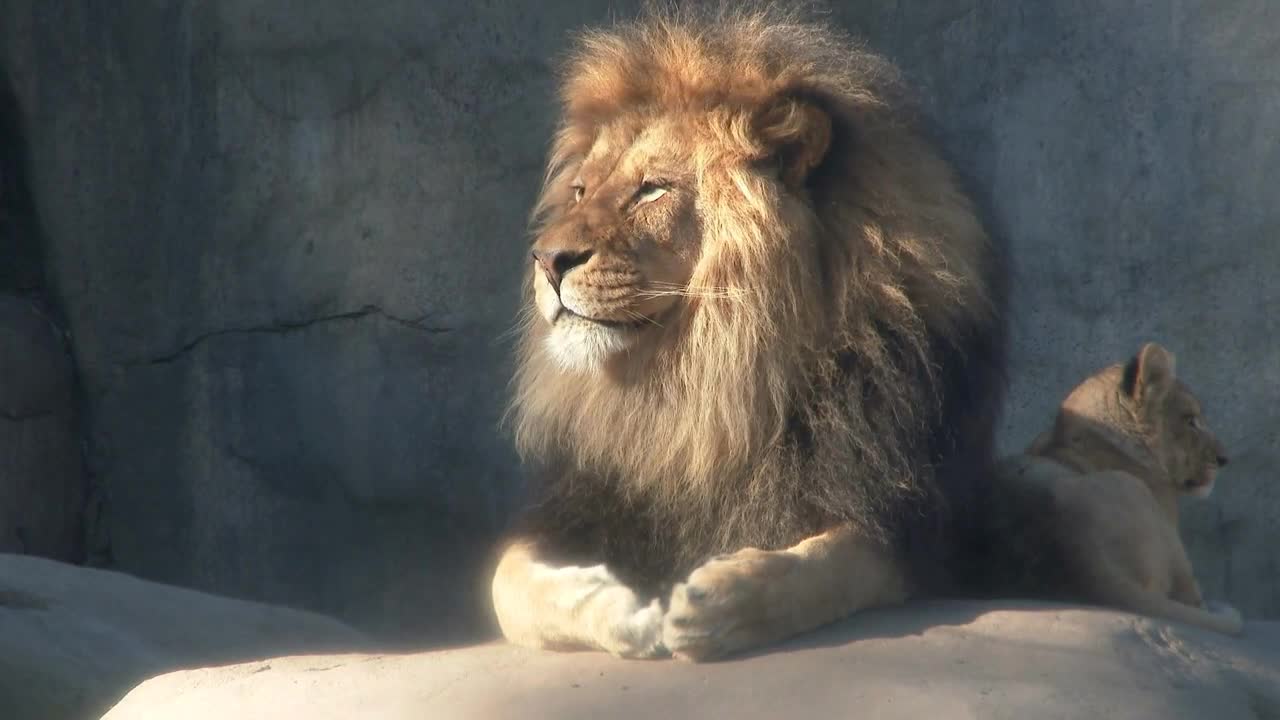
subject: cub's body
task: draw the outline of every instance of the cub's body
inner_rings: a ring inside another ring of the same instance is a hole
[[[1177,500],[1183,495],[1205,497],[1211,492],[1217,468],[1228,462],[1221,445],[1204,424],[1197,398],[1174,375],[1174,357],[1158,345],[1148,344],[1128,364],[1109,367],[1086,380],[1064,400],[1052,430],[1039,437],[1024,454],[1007,458],[997,466],[993,498],[994,535],[1008,555],[992,564],[1003,572],[1001,591],[1023,592],[1065,600],[1091,602],[1234,634],[1243,627],[1239,613],[1227,606],[1206,607],[1180,535]]]

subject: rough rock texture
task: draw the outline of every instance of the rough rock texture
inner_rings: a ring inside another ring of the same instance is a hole
[[[143,581],[120,573],[82,568],[42,559],[0,554],[0,714],[8,720],[81,720],[98,717],[138,683],[154,675],[183,668],[242,662],[283,654],[348,652],[369,649],[368,640],[356,631],[332,619],[298,611],[217,597]]]
[[[30,189],[24,181],[23,169],[26,165],[26,146],[21,142],[24,136],[18,102],[3,73],[0,73],[0,260],[0,292],[8,293],[29,294],[43,287],[43,268],[42,249]]]
[[[596,653],[544,654],[498,645],[414,655],[353,655],[279,658],[234,666],[173,673],[144,682],[107,714],[104,720],[140,720],[156,718],[267,720],[363,718],[396,719],[498,718],[826,718],[830,717],[921,718],[1067,718],[1256,720],[1280,715],[1280,624],[1252,623],[1243,639],[1228,639],[1108,612],[1049,608],[1034,610],[957,604],[870,613],[789,645],[789,650],[711,665],[691,665],[670,661],[619,661]]]
[[[27,160],[17,99],[0,73],[0,552],[21,552],[67,561],[82,561],[86,555],[84,523],[87,484],[76,395],[75,369],[65,333],[55,320],[45,290],[40,226],[30,188],[23,173]]]
[[[115,6],[6,0],[0,4],[0,62],[9,73],[27,121],[32,185],[47,232],[49,273],[66,309],[89,404],[91,471],[110,494],[110,538],[116,567],[166,582],[317,609],[405,638],[473,628],[481,546],[505,520],[520,488],[509,444],[496,430],[508,373],[501,336],[513,323],[524,220],[549,128],[547,53],[573,13],[402,1],[364,5],[233,1]]]
[[[111,4],[56,0],[0,0],[0,59],[27,122],[32,187],[47,239],[45,270],[67,314],[88,404],[90,471],[110,496],[109,533],[116,566],[149,578],[329,612],[394,637],[443,637],[477,619],[479,544],[504,522],[520,489],[507,440],[495,431],[509,371],[503,334],[514,317],[523,232],[551,125],[551,61],[571,28],[632,11],[638,2],[457,3],[230,0]],[[1231,600],[1251,616],[1280,616],[1280,562],[1272,519],[1280,509],[1280,488],[1269,474],[1280,457],[1280,420],[1274,399],[1280,380],[1280,309],[1277,183],[1279,7],[1265,0],[1085,5],[1069,0],[1016,3],[987,0],[840,1],[836,15],[900,63],[919,87],[953,155],[988,194],[1017,251],[1014,381],[1005,444],[1017,448],[1047,422],[1056,399],[1089,372],[1156,338],[1175,350],[1234,456],[1214,499],[1190,513],[1188,528],[1207,594]]]
[[[84,557],[82,513],[85,502],[85,484],[80,436],[73,396],[73,367],[60,331],[34,300],[0,294],[0,552],[23,553],[76,562]]]

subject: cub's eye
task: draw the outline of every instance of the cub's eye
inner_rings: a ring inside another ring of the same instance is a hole
[[[585,194],[585,187],[579,183],[572,186],[574,200],[575,204],[581,202]]]
[[[668,192],[668,188],[663,183],[656,181],[647,181],[641,184],[636,194],[636,205],[643,204],[655,201],[662,197]]]
[[[1188,415],[1186,417],[1186,421],[1189,426],[1195,429],[1199,429],[1202,427],[1202,423],[1198,415]]]

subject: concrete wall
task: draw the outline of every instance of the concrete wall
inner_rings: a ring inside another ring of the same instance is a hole
[[[523,261],[523,222],[537,184],[551,121],[551,63],[569,29],[633,9],[635,2],[300,2],[289,0],[104,4],[56,0],[0,0],[0,59],[21,109],[48,281],[67,317],[86,405],[89,476],[96,496],[108,499],[102,554],[117,566],[149,578],[328,612],[395,637],[442,640],[459,637],[475,618],[477,541],[493,535],[521,489],[507,439],[495,430],[509,373],[507,341]],[[1157,338],[1173,348],[1235,456],[1213,500],[1187,513],[1193,548],[1208,594],[1227,597],[1252,615],[1280,615],[1274,467],[1280,453],[1280,343],[1278,204],[1280,113],[1280,8],[1264,0],[1147,3],[852,1],[835,3],[836,16],[900,62],[920,88],[954,156],[989,190],[1017,252],[1014,384],[1004,442],[1016,448],[1046,423],[1059,397],[1084,374]]]

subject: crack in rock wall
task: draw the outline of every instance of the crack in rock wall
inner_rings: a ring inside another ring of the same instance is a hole
[[[41,240],[42,232],[25,172],[29,165],[18,101],[6,77],[0,74],[0,552],[26,554],[72,562],[84,561],[86,554],[85,509],[88,496],[82,450],[78,387],[68,339],[47,290]]]

